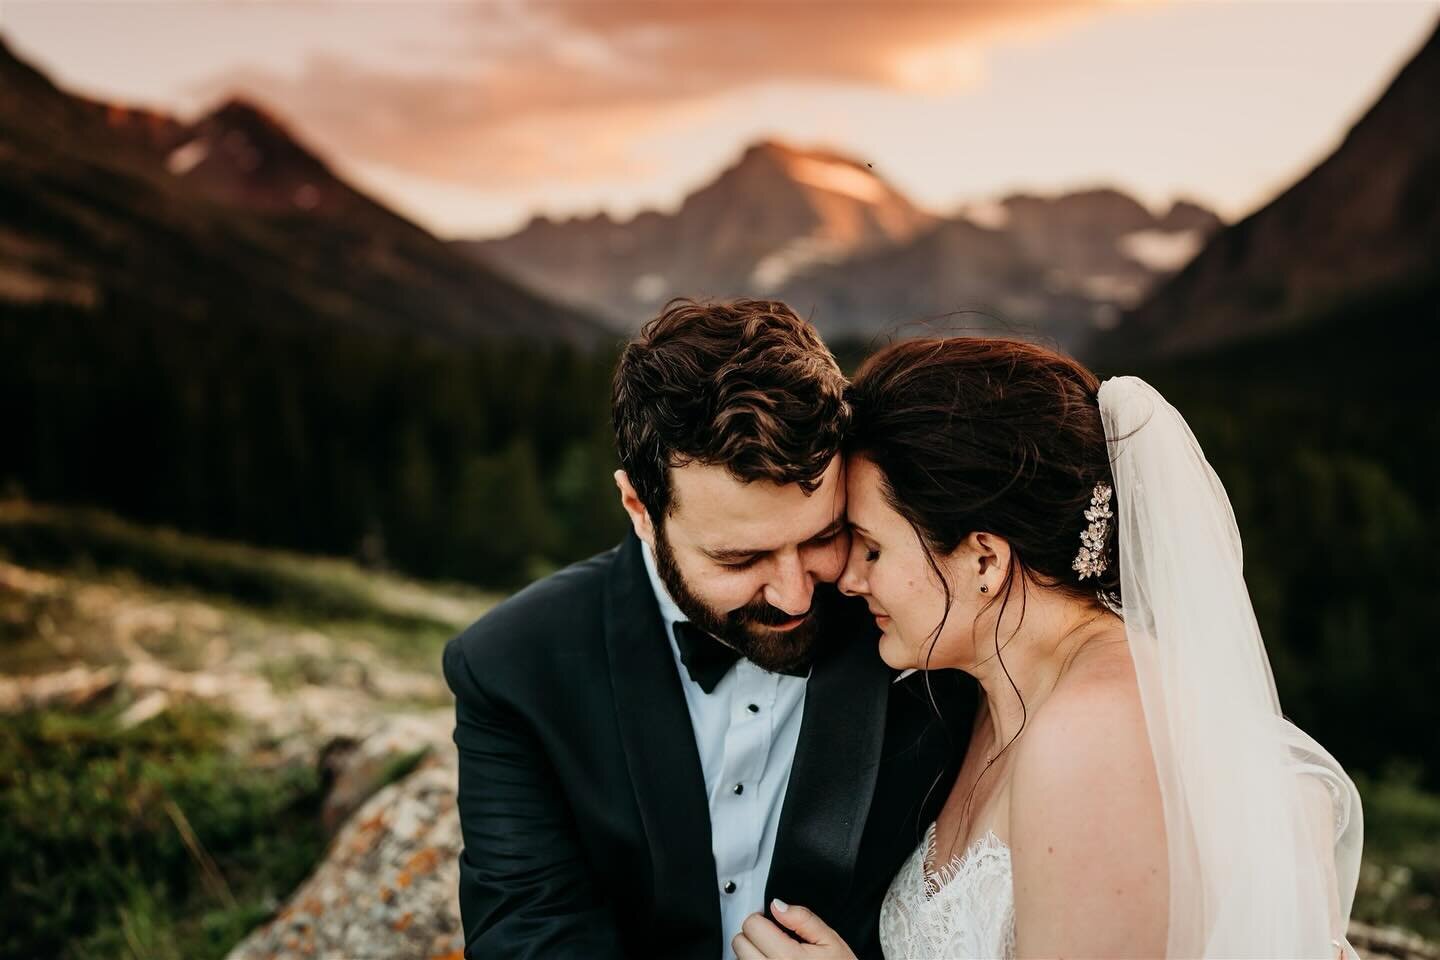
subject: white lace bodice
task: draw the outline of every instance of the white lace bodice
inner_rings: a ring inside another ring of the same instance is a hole
[[[933,861],[936,850],[936,825],[930,824],[925,837],[895,877],[882,904],[879,931],[885,960],[955,960],[961,958],[1008,958],[1014,955],[1014,905],[1010,850],[992,831],[987,833],[931,876],[927,872],[927,863]]]

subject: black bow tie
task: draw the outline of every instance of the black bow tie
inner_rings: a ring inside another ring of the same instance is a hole
[[[726,645],[688,621],[675,621],[674,633],[682,662],[692,680],[699,685],[704,693],[710,694],[742,654],[733,648]],[[807,676],[809,666],[795,671],[781,671],[792,676]]]
[[[706,694],[710,694],[741,655],[738,651],[720,642],[688,621],[675,621],[674,634],[683,664],[692,680],[697,683]]]

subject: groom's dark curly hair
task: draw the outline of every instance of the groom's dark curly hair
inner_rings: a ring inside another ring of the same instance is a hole
[[[620,464],[657,526],[675,507],[668,469],[692,462],[723,466],[739,481],[769,480],[778,484],[797,483],[807,494],[817,489],[821,476],[841,448],[849,417],[845,377],[813,327],[780,301],[750,299],[716,302],[675,299],[642,328],[621,354],[612,385],[612,418]]]

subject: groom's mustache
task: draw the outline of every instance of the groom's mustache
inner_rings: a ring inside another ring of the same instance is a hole
[[[777,608],[764,601],[755,601],[730,613],[731,619],[768,626],[774,626],[784,623],[788,623],[798,618],[809,618],[814,609],[813,598],[812,605],[800,614],[791,614]]]

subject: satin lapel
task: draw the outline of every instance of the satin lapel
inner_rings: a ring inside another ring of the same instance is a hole
[[[617,714],[629,772],[645,830],[652,864],[655,915],[683,930],[709,930],[705,946],[714,949],[720,946],[721,926],[708,806],[701,764],[681,683],[645,567],[639,540],[631,535],[620,549],[608,586],[606,612],[606,639]],[[678,953],[687,953],[700,944],[674,944]]]
[[[878,656],[873,640],[859,631],[846,631],[841,645],[816,663],[807,686],[803,720],[780,822],[765,903],[775,897],[807,905],[823,916],[835,915],[848,889],[873,796],[883,746],[891,673]]]

